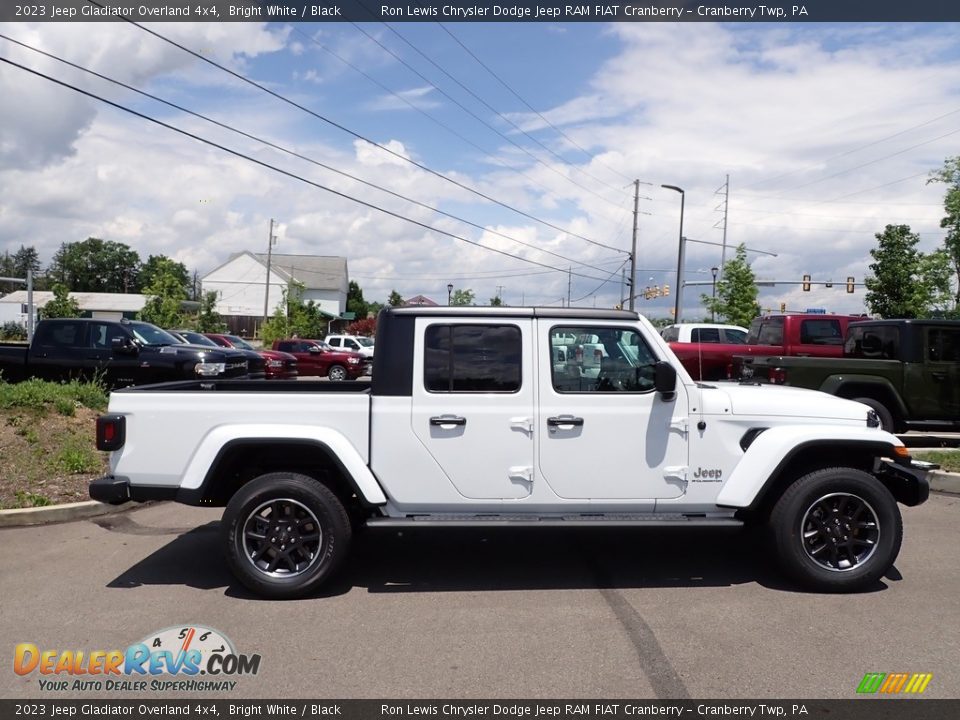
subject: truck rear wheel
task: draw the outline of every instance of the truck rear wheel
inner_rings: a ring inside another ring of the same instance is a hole
[[[770,520],[776,550],[784,570],[807,588],[827,592],[849,592],[864,589],[878,581],[892,566],[898,555],[902,539],[902,521],[896,501],[887,489],[874,478],[861,470],[845,467],[831,467],[811,472],[790,485],[774,506]]]
[[[233,573],[248,589],[261,596],[274,599],[294,598],[306,595],[320,586],[335,572],[347,553],[351,538],[351,526],[343,505],[327,487],[306,475],[290,472],[276,472],[263,475],[244,485],[229,501],[222,522],[227,559]]]

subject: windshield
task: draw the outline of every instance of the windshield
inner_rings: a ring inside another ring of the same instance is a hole
[[[200,333],[189,331],[180,331],[179,334],[185,338],[191,344],[208,346],[219,347],[216,343]]]
[[[178,340],[167,332],[151,324],[143,322],[132,322],[128,326],[133,333],[136,339],[142,344],[148,346],[166,346],[180,344]]]
[[[362,337],[357,337],[356,340],[362,347],[374,347],[374,341],[372,338]]]
[[[234,347],[247,350],[255,350],[252,346],[240,337],[232,335],[226,335],[227,340],[231,343]]]

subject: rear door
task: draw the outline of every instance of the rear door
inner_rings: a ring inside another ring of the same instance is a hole
[[[475,500],[517,499],[530,495],[533,481],[533,416],[534,396],[532,320],[527,318],[481,319],[456,319],[425,317],[416,320],[417,351],[414,361],[414,380],[412,392],[411,425],[415,439],[427,449],[437,466],[462,497]]]
[[[922,387],[914,391],[922,394],[927,415],[921,419],[960,421],[960,343],[960,328],[948,326],[924,327],[926,356],[923,365]]]
[[[574,353],[561,363],[542,352],[539,357],[540,394],[536,428],[538,440],[538,470],[548,485],[562,498],[600,500],[650,500],[676,498],[683,494],[688,460],[688,444],[685,430],[688,412],[686,392],[681,384],[671,400],[654,391],[654,364],[658,359],[637,328],[613,322],[565,323],[540,319],[536,330],[541,347],[550,347],[554,336],[567,333],[596,339],[602,350],[599,365],[582,362],[588,353]]]

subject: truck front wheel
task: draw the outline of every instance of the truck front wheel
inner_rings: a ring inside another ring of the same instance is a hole
[[[811,472],[790,485],[774,506],[770,519],[776,550],[784,570],[808,588],[826,592],[847,592],[861,590],[874,584],[888,571],[898,556],[902,538],[902,520],[895,500],[888,490],[869,474],[855,468],[833,467]]]
[[[855,402],[859,402],[866,405],[874,410],[879,418],[883,430],[890,433],[894,433],[896,429],[895,422],[892,413],[884,404],[877,400],[872,398],[859,397],[854,399]]]
[[[351,537],[351,526],[343,505],[327,487],[307,476],[291,472],[276,472],[263,475],[244,485],[229,501],[222,520],[227,559],[233,573],[248,589],[263,597],[281,599],[300,597],[316,589],[333,574],[347,553]]]
[[[332,365],[328,371],[328,380],[338,382],[346,380],[347,374],[345,368],[339,365]]]

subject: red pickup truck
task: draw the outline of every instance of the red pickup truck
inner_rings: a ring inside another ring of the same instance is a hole
[[[319,340],[294,338],[274,341],[273,350],[289,353],[296,357],[298,364],[298,372],[300,376],[325,376],[332,381],[354,380],[363,375],[365,370],[364,359],[359,353],[338,350]]]
[[[796,313],[760,316],[751,322],[745,344],[707,343],[668,343],[689,374],[696,380],[712,381],[739,378],[741,364],[737,356],[797,356],[842,357],[844,337],[848,323],[865,320],[864,316],[833,315]]]

